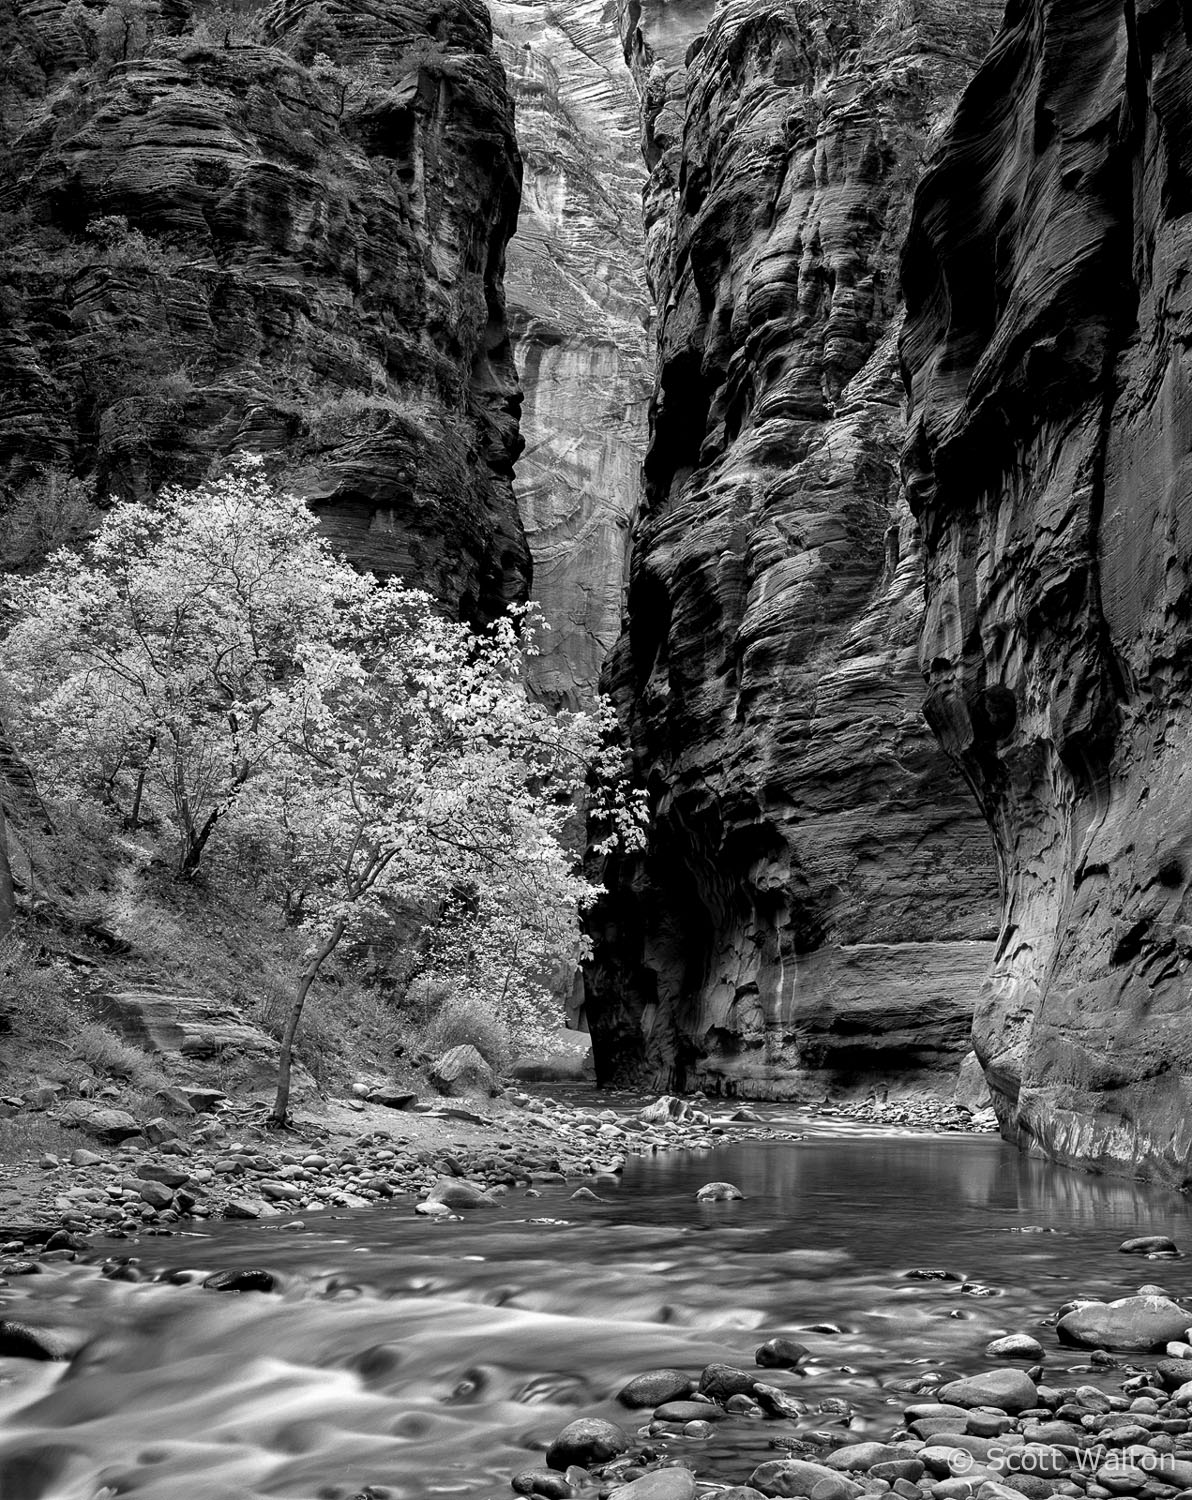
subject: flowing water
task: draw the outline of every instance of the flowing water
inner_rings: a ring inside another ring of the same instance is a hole
[[[599,1189],[606,1202],[570,1202],[573,1183],[528,1200],[516,1189],[497,1210],[449,1224],[425,1222],[405,1206],[307,1215],[304,1229],[221,1223],[202,1235],[147,1240],[135,1248],[143,1274],[264,1265],[281,1277],[281,1294],[216,1295],[197,1286],[104,1279],[96,1266],[59,1264],[0,1289],[2,1315],[86,1328],[93,1340],[70,1367],[0,1359],[0,1500],[86,1500],[124,1494],[144,1500],[252,1500],[256,1497],[509,1497],[509,1478],[576,1415],[600,1415],[637,1425],[612,1399],[632,1374],[661,1364],[696,1371],[712,1359],[752,1366],[755,1346],[775,1333],[797,1337],[814,1352],[806,1377],[775,1371],[772,1378],[810,1405],[803,1427],[866,1436],[893,1428],[906,1398],[890,1382],[981,1369],[985,1342],[1005,1330],[1032,1329],[1046,1344],[1053,1371],[1087,1368],[1038,1324],[1074,1291],[1120,1296],[1154,1280],[1179,1296],[1192,1292],[1186,1262],[1151,1264],[1116,1253],[1128,1233],[1159,1232],[1192,1239],[1188,1201],[1164,1190],[1072,1173],[1020,1156],[992,1137],[910,1135],[790,1118],[772,1106],[769,1120],[810,1130],[806,1140],[730,1143],[714,1151],[631,1160],[619,1187]],[[711,1441],[675,1438],[664,1445],[709,1477],[740,1482],[791,1424],[738,1419],[720,1422]],[[747,1196],[744,1202],[697,1205],[694,1191],[707,1180],[732,1180]],[[925,1281],[905,1275],[917,1267],[947,1269],[956,1279]],[[835,1396],[854,1408],[851,1417],[817,1407]]]

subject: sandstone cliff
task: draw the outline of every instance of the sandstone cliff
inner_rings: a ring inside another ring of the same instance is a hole
[[[623,61],[612,7],[603,0],[570,0],[545,8],[503,0],[489,0],[515,107],[518,142],[524,161],[523,198],[517,233],[510,246],[506,276],[510,332],[524,391],[521,430],[526,445],[513,484],[533,557],[533,593],[551,627],[532,666],[531,684],[546,699],[573,709],[593,700],[605,656],[619,633],[630,524],[638,503],[652,373],[651,302],[645,276],[640,194],[646,173],[637,148],[637,100]]]
[[[1192,1086],[1192,1031],[1189,1027],[1192,675],[1187,643],[1192,607],[1192,384],[1188,360],[1192,67],[1186,7],[1149,0],[1071,6],[1047,0],[1014,0],[994,50],[969,89],[917,199],[905,266],[909,319],[903,348],[914,411],[906,464],[912,499],[926,534],[929,609],[923,646],[933,726],[978,792],[995,834],[1006,890],[996,961],[979,1005],[974,1032],[1006,1134],[1066,1160],[1188,1183]]]
[[[804,0],[632,3],[622,12],[627,55],[642,93],[648,261],[661,319],[658,378],[645,471],[645,509],[634,535],[627,624],[606,671],[655,810],[647,854],[611,872],[613,895],[599,911],[587,1010],[605,1074],[633,1072],[641,1055],[653,1081],[763,1097],[790,1097],[828,1082],[915,1073],[958,1060],[995,928],[993,855],[972,798],[927,731],[916,646],[921,620],[921,539],[901,499],[897,462],[902,420],[894,345],[899,313],[895,259],[921,157],[994,34],[997,0],[974,4]]]
[[[511,491],[520,398],[503,311],[502,258],[518,212],[519,168],[510,103],[482,0],[402,0],[378,9],[362,0],[283,0],[253,21],[237,10],[205,7],[197,20],[183,0],[161,7],[5,0],[0,22],[8,64],[0,190],[5,248],[0,296],[0,468],[8,511],[53,508],[80,479],[99,500],[198,475],[236,447],[263,451],[278,475],[315,504],[329,532],[359,564],[410,577],[469,618],[486,617],[527,590],[530,560]]]

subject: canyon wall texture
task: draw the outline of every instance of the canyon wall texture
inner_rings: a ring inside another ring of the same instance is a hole
[[[280,480],[311,500],[330,534],[357,563],[422,585],[467,619],[485,619],[528,590],[529,555],[512,492],[520,396],[505,319],[502,281],[505,246],[517,219],[520,171],[509,96],[482,0],[402,0],[377,8],[362,0],[284,0],[257,16],[175,0],[161,7],[0,0],[5,75],[0,199],[4,252],[0,284],[0,466],[8,531],[70,528],[63,508],[143,493],[168,479],[195,480],[235,448],[261,451]]]
[[[926,727],[917,646],[922,617],[922,544],[898,482],[902,396],[895,353],[899,311],[896,259],[923,156],[993,38],[999,0],[781,0],[632,2],[621,12],[627,56],[641,91],[648,265],[662,325],[642,515],[634,533],[626,628],[605,671],[654,810],[648,850],[608,871],[613,893],[597,912],[586,1008],[602,1073],[745,1096],[796,1097],[836,1084],[922,1077],[959,1061],[996,929],[996,884],[990,840],[972,796]]]
[[[1192,251],[1192,55],[1187,6],[1155,0],[1012,0],[1002,35],[966,95],[917,200],[903,268],[909,314],[903,350],[912,409],[906,464],[911,501],[925,531],[929,608],[923,643],[933,725],[979,795],[996,837],[1006,896],[994,967],[979,1004],[973,1033],[1006,1135],[1068,1161],[1190,1184],[1192,1035],[1188,1014],[1192,927],[1192,656],[1187,649],[1192,611],[1192,283],[1187,272]]]
[[[510,332],[524,391],[521,428],[525,446],[513,485],[533,557],[533,594],[551,628],[531,669],[531,685],[542,698],[570,709],[588,705],[597,691],[601,665],[619,633],[630,524],[638,504],[652,371],[652,306],[646,276],[640,198],[646,173],[637,146],[638,116],[635,89],[623,63],[613,0],[570,0],[551,6],[490,0],[498,46],[515,104],[518,142],[525,166],[518,232],[510,245],[505,279]]]

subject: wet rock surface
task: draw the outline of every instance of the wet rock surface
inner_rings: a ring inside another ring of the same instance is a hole
[[[989,42],[998,5],[721,5],[625,6],[625,46],[642,98],[647,258],[661,326],[642,515],[634,531],[626,626],[605,670],[655,813],[648,851],[609,872],[613,893],[596,914],[587,1007],[600,1077],[628,1074],[738,1095],[790,1099],[822,1093],[825,1080],[873,1073],[902,1078],[955,1067],[966,1048],[972,998],[992,954],[994,879],[989,841],[967,791],[924,725],[916,640],[921,621],[921,541],[899,493],[900,392],[896,368],[896,254],[920,157]]]
[[[1006,883],[1001,936],[992,973],[978,1000],[974,1036],[1006,1136],[1070,1162],[1187,1184],[1192,1052],[1186,1009],[1189,672],[1187,657],[1190,483],[1182,436],[1189,417],[1186,183],[1192,167],[1187,121],[1190,68],[1183,14],[1174,6],[1114,3],[1074,9],[1050,0],[1011,6],[1001,35],[964,98],[917,197],[902,270],[909,314],[902,349],[912,403],[906,470],[911,503],[925,533],[928,612],[922,647],[932,725],[977,792],[993,830]]]

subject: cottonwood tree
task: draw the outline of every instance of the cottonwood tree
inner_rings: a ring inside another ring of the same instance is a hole
[[[568,828],[582,796],[605,821],[609,844],[638,839],[643,810],[624,790],[608,712],[556,715],[529,699],[522,682],[533,617],[515,612],[478,634],[443,617],[427,594],[358,574],[332,552],[303,503],[276,492],[247,460],[218,481],[111,512],[85,555],[59,550],[36,577],[11,583],[0,681],[20,745],[53,793],[102,802],[133,826],[152,818],[172,829],[179,878],[194,874],[215,832],[228,826],[273,853],[271,867],[290,920],[307,928],[310,943],[284,1026],[274,1124],[287,1122],[292,1052],[305,1001],[324,964],[350,936],[413,913],[424,915],[440,970],[492,1006],[516,1034],[529,1035],[547,1012],[550,976],[583,956],[580,915],[597,890],[581,873]]]
[[[302,501],[276,494],[256,466],[243,461],[224,478],[191,491],[169,489],[149,504],[121,504],[107,515],[85,555],[60,549],[37,575],[9,583],[5,603],[15,622],[5,639],[2,679],[16,749],[37,767],[48,794],[94,800],[120,813],[127,827],[161,819],[173,830],[178,875],[193,876],[216,829],[227,819],[253,777],[270,764],[284,735],[279,717],[290,701],[282,686],[299,667],[301,649],[330,632],[339,603],[335,583],[351,570],[336,568]]]
[[[528,699],[521,679],[528,634],[524,618],[506,617],[479,635],[440,616],[427,595],[391,583],[370,588],[341,616],[341,637],[308,653],[285,720],[292,729],[284,774],[257,779],[254,809],[265,825],[284,830],[297,907],[314,936],[283,1032],[281,1074],[272,1119],[278,1126],[287,1120],[291,1051],[307,995],[323,964],[347,937],[398,913],[434,913],[430,926],[455,927],[459,942],[439,946],[442,969],[487,1001],[515,1034],[550,1025],[550,1001],[543,977],[583,956],[585,945],[578,918],[597,890],[582,874],[564,836],[580,790],[596,773],[613,814],[635,824],[634,815],[599,765],[605,715],[555,714]]]

